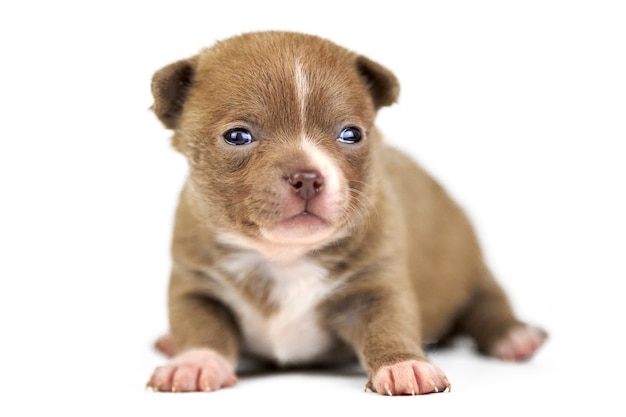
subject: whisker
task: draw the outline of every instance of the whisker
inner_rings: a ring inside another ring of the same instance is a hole
[[[377,217],[378,213],[375,205],[371,198],[362,191],[354,188],[350,188],[349,193],[354,203],[349,206],[346,210],[342,212],[341,219],[349,228],[360,230],[365,229],[367,222],[367,218],[372,216]]]

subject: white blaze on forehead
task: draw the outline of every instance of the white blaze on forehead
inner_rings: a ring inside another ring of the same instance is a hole
[[[309,93],[309,84],[303,67],[300,61],[296,61],[295,66],[295,74],[296,90],[300,111],[301,124],[303,131],[306,123],[306,107],[307,97]]]
[[[301,147],[313,167],[317,169],[324,177],[324,183],[325,193],[331,193],[331,198],[336,197],[341,188],[341,173],[339,167],[333,162],[332,158],[328,155],[317,145],[306,137],[305,126],[307,125],[306,112],[306,108],[308,97],[310,93],[310,85],[302,63],[298,60],[295,61],[295,74],[296,90],[300,113],[301,130],[300,134],[302,143]]]

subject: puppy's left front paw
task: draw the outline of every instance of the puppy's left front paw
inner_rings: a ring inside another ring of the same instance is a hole
[[[375,392],[385,395],[412,395],[442,392],[446,390],[451,391],[451,386],[445,374],[437,367],[429,362],[414,360],[410,360],[391,365],[383,366],[377,370],[373,377],[366,387]]]

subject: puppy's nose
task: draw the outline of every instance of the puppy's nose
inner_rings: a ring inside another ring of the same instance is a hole
[[[301,171],[293,174],[288,177],[288,180],[290,184],[294,189],[300,198],[308,201],[312,199],[321,191],[324,182],[321,174],[315,171]]]

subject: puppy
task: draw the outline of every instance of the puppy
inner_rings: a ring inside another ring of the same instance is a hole
[[[400,84],[388,68],[317,36],[273,31],[242,34],[219,42],[197,55],[166,66],[152,76],[153,110],[165,127],[173,130],[172,145],[188,160],[189,172],[176,212],[169,293],[170,334],[156,343],[172,360],[155,370],[147,385],[158,391],[210,391],[235,385],[238,360],[243,354],[283,365],[306,365],[358,359],[369,377],[366,387],[384,395],[414,395],[450,390],[450,383],[443,372],[430,362],[424,350],[425,343],[465,334],[473,339],[479,352],[509,361],[528,360],[542,344],[547,334],[520,321],[484,262],[477,239],[466,216],[436,181],[404,154],[384,144],[374,124],[377,111],[396,102]]]

